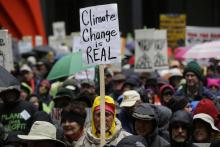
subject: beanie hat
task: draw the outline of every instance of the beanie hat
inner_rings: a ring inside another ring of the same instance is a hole
[[[161,94],[167,89],[169,89],[173,94],[175,91],[175,90],[172,85],[168,84],[164,84],[166,85],[161,86],[159,92],[160,90],[160,94]]]
[[[220,79],[214,78],[207,78],[207,87],[210,88],[213,86],[216,86],[219,90],[220,86]]]
[[[215,121],[216,124],[218,120],[218,118],[217,118],[219,113],[213,101],[209,99],[205,98],[201,100],[200,101],[194,111],[194,115],[201,113],[204,113],[210,115]]]
[[[196,61],[192,61],[188,63],[184,70],[184,76],[185,76],[187,72],[191,72],[195,73],[196,76],[201,80],[203,80],[203,75],[202,70],[198,63]]]

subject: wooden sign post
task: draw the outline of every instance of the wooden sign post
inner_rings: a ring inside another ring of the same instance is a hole
[[[120,36],[118,20],[117,4],[109,4],[107,5],[103,5],[91,7],[84,8],[80,9],[80,20],[81,40],[81,44],[83,56],[83,61],[84,65],[99,65],[100,75],[100,81],[101,111],[101,117],[100,121],[101,125],[101,135],[100,137],[101,141],[100,146],[105,146],[105,130],[106,132],[105,125],[105,93],[104,70],[104,64],[109,64],[121,62],[120,43]]]

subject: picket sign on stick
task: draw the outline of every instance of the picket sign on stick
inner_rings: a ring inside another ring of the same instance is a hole
[[[101,110],[100,122],[101,126],[100,130],[100,141],[101,139],[100,146],[103,147],[105,144],[105,130],[106,132],[105,125],[105,92],[104,69],[104,64],[109,64],[121,62],[120,40],[120,36],[118,20],[117,4],[110,4],[106,5],[102,5],[84,8],[80,9],[80,25],[81,45],[83,57],[83,65],[99,65],[100,79],[100,92],[101,102],[100,106]]]
[[[104,99],[105,95],[105,87],[104,72],[104,65],[99,65],[99,69],[100,81],[100,89],[101,105],[100,103],[101,117],[100,115],[101,119],[100,118],[101,122],[101,142],[100,146],[103,147],[105,144],[105,127],[106,129],[105,122],[105,97]]]

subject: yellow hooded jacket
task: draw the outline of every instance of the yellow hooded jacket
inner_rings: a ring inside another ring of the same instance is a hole
[[[94,101],[93,104],[91,112],[92,110],[92,123],[91,121],[92,129],[92,134],[98,138],[100,138],[100,134],[98,133],[97,132],[97,131],[94,124],[94,111],[97,106],[100,106],[101,102],[100,96],[97,96]],[[107,139],[113,136],[115,132],[116,128],[116,122],[115,124],[116,118],[116,113],[113,114],[115,115],[114,116],[113,122],[110,130],[107,132],[106,132],[105,136],[106,134],[106,139]],[[107,105],[111,104],[110,105],[114,107],[114,111],[115,112],[115,108],[115,104],[114,99],[109,96],[105,96],[105,104]]]

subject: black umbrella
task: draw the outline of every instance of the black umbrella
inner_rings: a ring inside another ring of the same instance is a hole
[[[12,87],[16,88],[19,88],[20,86],[20,82],[11,74],[4,68],[1,66],[0,67],[0,90],[4,90],[8,88],[14,88]]]
[[[37,46],[34,48],[33,49],[34,52],[43,53],[47,54],[49,52],[55,52],[55,51],[52,47],[45,45],[43,46]]]

